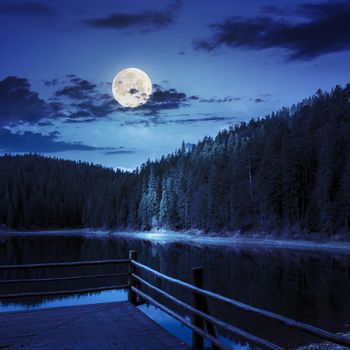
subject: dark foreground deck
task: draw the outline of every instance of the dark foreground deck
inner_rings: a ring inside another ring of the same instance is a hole
[[[157,349],[181,350],[190,349],[184,343],[163,329],[129,302],[116,302],[110,303],[76,306],[72,306],[28,311],[13,312],[0,314],[0,349],[43,350],[96,350],[116,350]]]

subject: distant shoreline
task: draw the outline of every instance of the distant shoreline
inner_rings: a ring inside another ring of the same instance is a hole
[[[122,237],[127,237],[146,240],[161,243],[169,243],[173,242],[213,246],[220,246],[233,248],[246,247],[257,247],[283,249],[300,250],[327,251],[350,252],[350,242],[340,241],[342,242],[332,241],[310,241],[298,239],[278,239],[274,237],[269,238],[256,236],[245,237],[241,235],[230,236],[228,237],[208,235],[193,231],[176,232],[172,231],[130,232],[111,232],[110,235]]]
[[[86,228],[84,229],[64,229],[46,230],[24,231],[0,229],[0,240],[6,238],[15,237],[38,236],[65,236],[74,235],[90,237],[117,237],[145,240],[157,243],[179,243],[212,246],[219,246],[232,248],[249,247],[259,247],[275,249],[326,251],[331,251],[345,253],[350,253],[350,241],[323,241],[283,238],[256,234],[245,237],[241,235],[223,236],[209,234],[205,234],[200,231],[195,230],[185,231],[167,231],[163,230],[145,231],[118,231],[91,229]]]

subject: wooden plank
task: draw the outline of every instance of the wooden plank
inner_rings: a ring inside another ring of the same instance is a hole
[[[171,302],[187,310],[192,313],[194,313],[214,324],[224,330],[232,334],[248,341],[248,342],[264,349],[273,350],[283,350],[283,348],[268,341],[251,334],[238,328],[216,318],[206,313],[196,309],[166,292],[159,288],[153,285],[139,276],[135,275],[132,276],[147,287],[165,297]]]
[[[276,321],[290,328],[300,330],[304,332],[343,346],[350,347],[350,339],[340,335],[335,334],[311,325],[296,321],[284,316],[268,311],[257,308],[233,299],[225,297],[216,293],[196,287],[191,284],[169,276],[140,263],[135,261],[131,261],[131,264],[160,278],[188,289],[199,293],[238,308],[244,311],[259,315]]]
[[[221,349],[224,350],[232,350],[232,348],[220,342],[209,334],[205,332],[201,329],[195,326],[184,318],[158,302],[154,299],[149,296],[138,289],[132,286],[133,291],[139,295],[141,297],[158,308],[179,321],[186,326],[196,332],[203,337],[206,338]]]
[[[133,349],[146,350],[189,350],[188,346],[165,330],[128,302],[106,303],[63,307],[29,311],[11,312],[0,314],[0,348],[5,348],[11,350],[65,349],[78,350],[129,350]]]
[[[130,260],[128,259],[113,259],[112,260],[108,260],[86,261],[69,262],[59,263],[32,264],[14,265],[0,265],[0,270],[28,269],[43,268],[59,267],[82,266],[100,265],[111,264],[126,264],[130,262]]]
[[[127,273],[104,274],[93,275],[75,276],[68,277],[52,278],[48,278],[28,279],[20,279],[4,280],[0,280],[0,284],[22,283],[28,283],[43,282],[60,281],[75,280],[86,279],[99,278],[116,277],[125,276],[129,276],[129,272],[125,272]]]
[[[129,284],[125,284],[121,285],[117,285],[94,288],[91,288],[75,290],[56,291],[52,292],[36,292],[24,293],[10,294],[6,294],[0,295],[0,300],[3,299],[21,298],[26,297],[50,296],[61,295],[78,294],[83,293],[96,292],[108,290],[125,289],[129,288]]]

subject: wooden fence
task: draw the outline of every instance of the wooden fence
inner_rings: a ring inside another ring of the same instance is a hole
[[[350,348],[350,339],[304,323],[296,321],[287,317],[243,303],[237,300],[226,297],[203,288],[203,269],[199,267],[192,268],[192,283],[188,283],[160,272],[138,261],[138,251],[129,251],[129,259],[91,261],[60,263],[0,266],[0,270],[28,269],[58,267],[83,266],[90,266],[110,264],[128,264],[128,272],[110,274],[90,275],[33,279],[0,280],[0,284],[76,280],[90,278],[94,278],[128,276],[128,283],[95,288],[63,291],[8,294],[0,294],[0,299],[71,294],[117,289],[128,289],[128,300],[135,305],[145,302],[152,304],[192,330],[192,349],[197,350],[204,350],[204,339],[209,340],[212,344],[213,349],[233,350],[218,337],[217,330],[220,329],[263,349],[282,350],[282,347],[247,332],[210,315],[207,302],[208,298],[227,304],[243,311],[261,316],[275,321],[286,327],[304,332],[330,342]],[[188,304],[165,291],[150,282],[143,275],[153,276],[160,281],[165,281],[192,292],[192,305]],[[167,299],[171,303],[193,315],[191,321],[180,315],[145,292],[142,286]],[[140,271],[144,272],[141,277]]]
[[[74,267],[89,266],[94,266],[112,264],[130,264],[130,259],[120,259],[118,260],[109,260],[87,261],[68,262],[60,263],[31,264],[21,265],[0,265],[0,270],[25,270],[29,269],[52,268]],[[76,290],[62,290],[50,292],[34,292],[10,294],[0,294],[0,299],[7,299],[29,297],[49,296],[62,295],[96,292],[108,290],[122,289],[129,288],[129,283],[125,284],[113,285],[94,288],[88,288]],[[77,280],[96,278],[116,277],[125,276],[129,276],[128,272],[123,273],[104,274],[94,275],[86,275],[63,277],[37,278],[17,279],[0,280],[0,286],[3,284],[25,283],[46,282]]]

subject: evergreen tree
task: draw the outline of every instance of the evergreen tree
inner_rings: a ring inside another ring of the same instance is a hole
[[[284,108],[264,118],[238,124],[220,132],[215,138],[207,137],[189,148],[183,142],[179,150],[156,161],[149,161],[133,172],[116,171],[87,163],[48,158],[31,154],[22,156],[0,156],[0,225],[26,229],[45,227],[92,227],[140,229],[146,230],[162,227],[176,230],[194,228],[209,231],[248,230],[318,232],[330,237],[338,232],[350,232],[350,84],[343,88],[339,86],[329,93],[321,91],[288,109]]]

